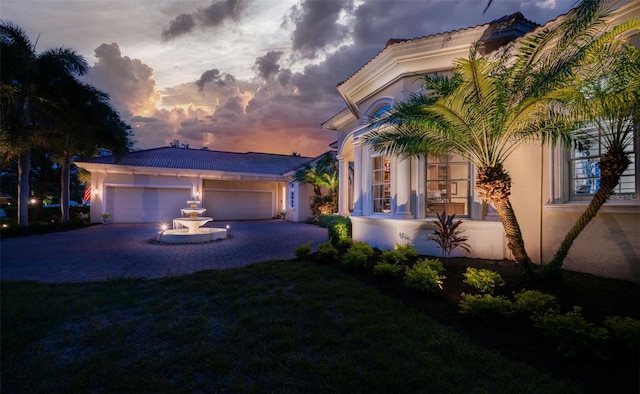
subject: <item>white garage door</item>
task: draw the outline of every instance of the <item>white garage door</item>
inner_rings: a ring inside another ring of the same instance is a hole
[[[107,187],[106,192],[106,211],[112,213],[110,220],[116,223],[170,222],[175,218],[181,216],[180,209],[187,206],[186,201],[190,199],[190,195],[191,189],[122,187]]]
[[[212,220],[248,220],[271,219],[273,216],[273,196],[271,191],[236,191],[232,190],[226,191],[217,190],[215,191],[205,191],[205,196],[204,207],[208,210],[204,213],[214,219]]]

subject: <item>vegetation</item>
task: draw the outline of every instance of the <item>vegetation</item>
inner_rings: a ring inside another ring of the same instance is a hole
[[[514,310],[521,312],[525,312],[534,315],[541,315],[547,313],[560,313],[560,305],[555,296],[536,290],[525,290],[514,295]]]
[[[411,267],[406,269],[404,277],[404,282],[406,287],[415,290],[427,292],[437,291],[442,289],[443,282],[446,277],[443,275],[444,269],[441,262],[437,260],[428,259],[424,259],[419,261]]]
[[[294,178],[299,182],[312,185],[314,193],[314,198],[311,207],[312,213],[316,218],[322,215],[334,214],[338,211],[338,189],[339,183],[338,166],[337,161],[333,152],[327,152],[315,162],[313,166],[308,164],[302,169],[297,171]]]
[[[491,294],[482,294],[478,295],[472,294],[463,294],[459,305],[460,309],[460,313],[472,316],[491,317],[504,317],[508,316],[512,313],[513,303],[503,296],[495,296]]]
[[[77,392],[94,391],[117,392],[362,392],[491,392],[497,387],[506,392],[576,392],[575,388],[520,363],[511,362],[473,343],[469,339],[435,323],[431,319],[335,270],[322,265],[282,261],[259,264],[237,270],[209,271],[182,277],[153,280],[120,280],[82,284],[41,284],[30,282],[3,282],[1,287],[2,319],[2,392]]]
[[[346,239],[351,239],[352,231],[351,220],[347,217],[339,216],[335,215],[327,222],[327,227],[329,236],[329,240],[336,246],[342,241]]]
[[[447,215],[445,209],[441,214],[437,214],[438,221],[431,222],[434,228],[432,235],[428,236],[428,239],[435,241],[442,250],[442,259],[450,257],[452,251],[456,249],[461,249],[468,253],[471,253],[471,247],[467,242],[469,238],[460,234],[464,231],[457,228],[462,224],[462,220],[453,221],[456,215]]]
[[[468,58],[455,61],[453,78],[428,75],[423,77],[423,84],[429,95],[415,95],[406,102],[397,103],[387,118],[374,120],[378,127],[365,136],[365,142],[375,149],[391,154],[408,156],[429,154],[439,156],[456,153],[472,163],[478,169],[475,184],[476,196],[494,207],[504,227],[509,247],[515,258],[527,274],[533,275],[532,262],[526,250],[519,224],[509,198],[511,191],[511,178],[504,164],[517,148],[537,137],[546,142],[571,141],[573,131],[585,119],[567,106],[575,99],[575,90],[567,87],[574,75],[591,64],[593,54],[618,53],[620,45],[615,45],[628,32],[634,28],[634,22],[602,31],[607,16],[606,1],[584,1],[569,12],[561,22],[527,35],[491,59],[479,55],[479,43],[472,48]],[[616,67],[615,63],[604,63],[592,77],[605,75]]]
[[[486,269],[479,269],[468,267],[464,275],[464,282],[474,287],[484,294],[493,294],[497,287],[504,286],[505,282],[499,273]]]
[[[3,70],[0,79],[0,93],[2,117],[0,124],[0,152],[4,161],[2,166],[12,166],[17,159],[18,195],[18,222],[21,227],[29,226],[28,210],[30,193],[30,174],[32,150],[36,147],[46,154],[50,167],[53,160],[61,164],[61,222],[69,221],[69,178],[72,157],[77,154],[92,155],[98,145],[109,148],[120,154],[130,147],[131,128],[120,120],[119,115],[109,104],[107,95],[86,84],[81,83],[77,78],[87,72],[88,66],[84,58],[71,49],[59,47],[36,53],[35,46],[20,27],[8,21],[0,21],[0,51]]]
[[[307,243],[299,246],[300,247],[295,248],[294,253],[298,259],[303,259],[307,257],[310,254],[312,246],[311,242]]]

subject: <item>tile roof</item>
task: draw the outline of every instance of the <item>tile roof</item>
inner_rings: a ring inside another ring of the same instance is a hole
[[[280,175],[292,170],[299,168],[312,161],[315,158],[250,152],[242,153],[219,151],[184,148],[163,147],[151,149],[135,151],[125,154],[117,163],[114,156],[104,156],[76,161],[81,167],[83,163],[117,165],[139,167],[147,167],[192,170],[219,171],[233,173]]]

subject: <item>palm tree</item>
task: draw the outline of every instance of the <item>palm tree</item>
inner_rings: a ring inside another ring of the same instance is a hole
[[[536,138],[554,142],[571,140],[571,131],[579,120],[565,110],[564,105],[575,96],[575,91],[568,87],[567,81],[596,48],[604,51],[612,49],[606,43],[618,38],[624,29],[617,30],[617,35],[605,35],[599,30],[608,15],[602,1],[585,1],[569,12],[562,22],[548,28],[542,28],[506,48],[491,59],[479,55],[479,42],[471,48],[469,58],[457,60],[454,64],[454,78],[450,80],[429,76],[422,81],[430,91],[429,96],[414,96],[407,102],[395,106],[388,118],[378,121],[378,125],[392,125],[392,129],[376,127],[365,136],[365,141],[374,148],[391,154],[404,155],[457,153],[477,167],[475,189],[479,198],[494,206],[504,228],[510,250],[526,273],[533,275],[532,262],[526,251],[521,231],[509,198],[511,191],[511,178],[504,166],[505,160],[521,145]]]
[[[121,121],[119,115],[109,104],[109,96],[89,85],[77,81],[72,75],[67,78],[60,79],[53,89],[59,92],[53,114],[55,124],[48,136],[50,147],[56,153],[61,166],[61,222],[69,221],[70,167],[74,156],[78,154],[92,156],[99,147],[110,149],[117,158],[130,149],[131,143],[130,139],[131,127]]]
[[[605,75],[598,72],[594,75],[581,76],[577,81],[578,85],[579,99],[576,103],[577,109],[591,125],[595,126],[592,130],[596,135],[578,133],[577,143],[581,144],[583,139],[597,138],[606,152],[599,159],[600,179],[599,188],[586,208],[564,238],[551,261],[545,267],[545,272],[551,276],[559,276],[561,267],[574,241],[613,193],[623,174],[631,164],[630,153],[625,149],[640,137],[640,51],[629,44],[612,59],[601,56],[594,56],[594,67],[599,68],[610,60],[612,64],[611,71]]]
[[[59,71],[69,74],[81,75],[87,71],[88,66],[85,60],[70,49],[60,48],[50,49],[41,53],[36,53],[35,48],[23,30],[11,22],[0,21],[0,54],[3,71],[0,77],[2,93],[2,123],[0,139],[0,152],[7,157],[18,157],[18,206],[18,215],[19,225],[23,227],[28,226],[30,150],[33,145],[42,143],[42,130],[47,128],[49,120],[47,114],[54,103],[47,95],[47,87],[53,79],[62,75],[52,75],[47,66],[54,64],[60,65]]]
[[[331,212],[336,212],[338,208],[338,191],[339,179],[337,163],[332,152],[326,152],[313,166],[307,165],[302,169],[296,172],[294,179],[300,182],[312,185],[314,192],[314,214],[318,214],[319,209],[328,202]],[[323,194],[323,189],[329,190],[327,195]]]

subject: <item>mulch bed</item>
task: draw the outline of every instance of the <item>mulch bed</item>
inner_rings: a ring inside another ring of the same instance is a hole
[[[523,290],[538,290],[555,296],[561,305],[563,313],[572,310],[574,305],[584,308],[582,313],[586,320],[598,325],[608,316],[622,316],[640,319],[640,285],[629,282],[603,278],[587,274],[563,270],[562,281],[554,283],[528,280],[514,261],[495,261],[465,258],[452,258],[446,261],[446,277],[443,290],[435,294],[418,293],[404,287],[401,279],[394,280],[374,276],[372,270],[362,271],[348,270],[339,262],[332,266],[348,273],[366,284],[379,290],[382,294],[399,299],[407,305],[425,314],[441,324],[465,334],[472,339],[512,360],[525,363],[566,381],[586,393],[640,392],[640,352],[627,349],[610,349],[606,352],[607,360],[602,360],[589,352],[572,357],[566,357],[559,354],[555,345],[545,337],[540,329],[534,327],[528,317],[515,315],[507,318],[475,318],[460,314],[458,305],[462,293],[476,293],[475,289],[463,282],[466,267],[490,269],[501,274],[507,284],[495,293],[512,298],[514,293]]]

